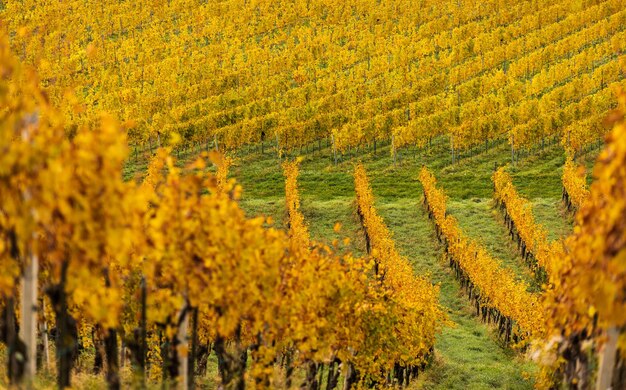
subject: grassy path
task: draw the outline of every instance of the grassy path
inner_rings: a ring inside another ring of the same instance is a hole
[[[520,195],[530,200],[533,206],[533,212],[536,222],[544,226],[548,231],[548,240],[555,240],[569,234],[572,229],[572,218],[564,212],[561,200],[562,188],[562,175],[565,158],[561,148],[552,148],[539,155],[528,157],[515,166],[508,168],[513,178],[513,183]]]
[[[493,207],[492,200],[476,198],[471,200],[453,200],[448,202],[448,211],[459,220],[459,225],[468,236],[484,246],[490,254],[501,261],[502,267],[511,269],[518,279],[528,283],[531,291],[538,291],[540,288],[530,270],[521,257],[516,246],[508,235],[508,231],[503,223],[499,214]]]
[[[421,383],[424,388],[443,389],[479,389],[498,388],[521,389],[532,388],[532,383],[524,378],[525,373],[533,372],[534,367],[512,351],[501,346],[490,328],[476,318],[467,300],[446,264],[442,261],[432,226],[418,198],[399,199],[394,202],[378,202],[377,209],[393,233],[398,249],[412,261],[416,273],[429,275],[432,282],[438,284],[441,289],[440,299],[455,327],[446,328],[436,342],[436,359],[434,364],[424,375]]]

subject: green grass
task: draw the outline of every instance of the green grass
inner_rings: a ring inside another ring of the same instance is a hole
[[[507,268],[514,272],[518,279],[528,283],[531,291],[539,291],[540,287],[528,268],[519,255],[517,247],[508,235],[508,231],[499,213],[493,206],[493,201],[489,199],[474,198],[470,200],[455,200],[448,202],[448,211],[458,219],[459,225],[468,236],[485,247],[490,254],[501,261],[502,267]]]

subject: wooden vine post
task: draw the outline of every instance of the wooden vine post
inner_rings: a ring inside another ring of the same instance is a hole
[[[21,289],[21,306],[22,314],[20,318],[20,339],[24,341],[26,352],[26,360],[24,376],[24,380],[27,387],[32,386],[32,381],[36,373],[37,339],[37,327],[38,321],[37,317],[38,307],[38,299],[37,295],[38,289],[38,274],[39,264],[37,256],[30,255],[29,262],[25,266],[24,274],[22,278]]]
[[[177,377],[178,386],[181,390],[187,388],[189,381],[188,372],[188,336],[187,338],[189,319],[189,310],[185,306],[181,312],[182,317],[176,337],[177,339],[176,346],[178,350],[176,352],[178,356],[178,379]]]
[[[615,327],[612,327],[607,330],[607,340],[599,354],[599,362],[598,377],[596,385],[596,390],[603,390],[612,388],[614,370],[616,363],[617,350],[619,334],[619,330]]]

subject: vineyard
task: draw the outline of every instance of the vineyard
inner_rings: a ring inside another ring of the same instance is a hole
[[[59,1],[0,1],[0,388],[57,389],[333,389],[390,388],[427,389],[626,389],[626,7],[623,0],[544,1],[277,0]]]

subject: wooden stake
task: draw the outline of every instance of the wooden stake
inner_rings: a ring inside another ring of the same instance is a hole
[[[32,381],[36,373],[37,334],[37,318],[38,300],[37,296],[38,288],[38,271],[39,265],[37,256],[31,254],[29,264],[27,264],[22,278],[21,289],[21,302],[22,314],[20,320],[19,338],[24,341],[26,352],[26,362],[24,376],[25,383],[28,388],[32,385]]]
[[[617,327],[612,327],[607,330],[607,335],[608,339],[600,353],[599,362],[598,379],[596,385],[596,390],[603,390],[610,389],[612,384],[617,350],[617,344],[619,335],[619,331]]]
[[[187,309],[183,308],[184,313],[181,313],[183,316],[181,323],[180,323],[177,335],[177,339],[179,351],[177,351],[178,355],[178,372],[179,378],[177,378],[178,386],[181,390],[187,388],[188,382],[188,354],[180,354],[180,346],[188,346],[187,334],[188,322],[189,315]]]
[[[44,320],[41,325],[41,330],[43,346],[44,361],[45,365],[45,370],[50,370],[50,355],[49,346],[48,327],[47,320],[44,319]]]

